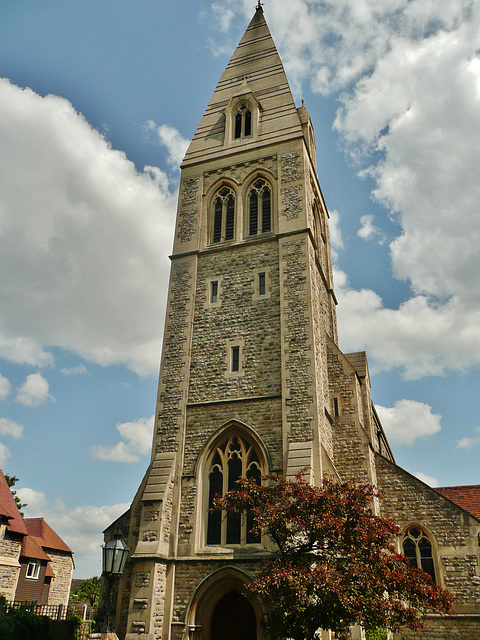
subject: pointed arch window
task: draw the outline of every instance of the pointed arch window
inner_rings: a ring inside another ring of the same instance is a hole
[[[238,109],[234,115],[234,138],[239,139],[244,137],[248,137],[252,135],[252,111],[248,105],[242,104]]]
[[[248,235],[252,236],[263,233],[272,231],[271,200],[271,191],[270,186],[265,179],[260,178],[255,180],[250,189],[248,195],[248,218],[249,226]]]
[[[224,186],[217,193],[213,200],[213,221],[212,242],[217,243],[226,240],[233,240],[235,231],[235,195],[233,191],[230,187]]]
[[[426,533],[419,526],[410,526],[404,534],[402,540],[402,548],[403,554],[407,559],[411,566],[422,570],[428,574],[436,582],[435,566],[434,561],[432,544]]]
[[[210,511],[215,496],[224,495],[230,490],[239,488],[238,481],[241,476],[253,479],[260,485],[263,472],[260,455],[254,444],[241,435],[233,433],[216,445],[210,457],[210,462],[208,466],[208,502],[207,531],[206,539],[207,545],[240,545],[260,543],[260,537],[251,532],[253,522],[251,514],[247,513],[242,515],[232,514],[226,515],[218,511]]]

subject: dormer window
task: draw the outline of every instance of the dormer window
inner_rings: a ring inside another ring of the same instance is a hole
[[[262,109],[261,105],[245,81],[239,89],[237,94],[230,101],[225,110],[225,144],[248,142],[250,140],[254,140],[258,137]]]
[[[240,106],[239,110],[235,113],[234,120],[234,138],[237,139],[245,137],[251,136],[252,130],[252,114],[251,109],[245,104]]]

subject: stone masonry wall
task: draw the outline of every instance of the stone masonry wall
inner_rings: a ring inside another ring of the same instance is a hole
[[[49,592],[48,601],[48,605],[56,605],[61,604],[66,606],[68,604],[73,568],[73,561],[70,555],[56,551],[48,550],[47,552],[51,560],[52,568],[56,576],[52,581]]]
[[[269,454],[269,471],[283,472],[282,431],[282,416],[281,397],[233,402],[209,404],[187,407],[187,429],[185,449],[184,472],[185,476],[182,483],[182,490],[181,511],[179,529],[179,545],[185,545],[194,544],[191,536],[194,531],[195,524],[202,521],[202,514],[196,514],[197,507],[203,510],[203,505],[198,506],[197,492],[202,490],[202,478],[193,475],[198,471],[198,461],[201,454],[205,452],[208,441],[222,426],[230,421],[238,421],[251,427],[261,438]]]
[[[306,237],[283,240],[281,249],[282,281],[282,345],[285,355],[284,369],[285,383],[284,398],[288,438],[290,442],[302,442],[312,440],[313,402],[314,385],[313,374],[313,348],[310,331],[309,294],[307,284],[307,264]]]
[[[340,474],[342,480],[359,481],[371,481],[372,477],[371,459],[368,455],[368,451],[361,433],[360,421],[362,413],[361,398],[358,387],[358,379],[353,369],[348,363],[344,362],[342,356],[333,348],[328,348],[328,362],[330,397],[338,399],[339,416],[334,418],[333,430],[334,456],[335,465]]]
[[[278,253],[276,239],[266,242],[259,242],[207,253],[199,258],[193,335],[192,344],[189,403],[244,397],[266,396],[281,393],[279,284],[278,277]],[[243,341],[240,375],[227,376],[229,341]],[[267,280],[267,296],[255,296],[255,280],[258,270],[265,269]],[[217,278],[222,281],[219,290],[219,302],[215,305],[209,305],[207,299],[210,280]]]
[[[159,385],[158,411],[155,436],[157,444],[157,451],[176,451],[178,446],[178,430],[182,421],[182,410],[181,403],[185,401],[185,369],[187,365],[188,351],[188,331],[190,316],[190,307],[192,299],[192,286],[194,275],[194,259],[175,261],[172,266],[169,301],[166,321],[161,374]]]
[[[6,559],[10,562],[18,561],[22,543],[18,540],[14,540],[7,538],[0,538],[0,594],[4,595],[8,601],[13,601],[15,593],[20,567],[11,566],[8,564],[2,564],[2,557]],[[0,527],[0,532],[5,533],[5,527]],[[6,533],[7,537],[10,534]]]
[[[476,616],[464,616],[448,617],[444,618],[431,616],[426,619],[424,628],[416,631],[408,629],[403,629],[402,632],[394,636],[395,640],[477,640],[480,636],[480,617]]]
[[[377,455],[377,474],[379,486],[385,493],[382,503],[382,515],[396,523],[402,531],[411,523],[417,523],[433,535],[434,550],[437,550],[438,561],[437,566],[440,572],[444,587],[451,592],[455,599],[455,609],[457,613],[480,613],[479,551],[475,521],[458,507],[445,499],[432,489],[396,465]]]

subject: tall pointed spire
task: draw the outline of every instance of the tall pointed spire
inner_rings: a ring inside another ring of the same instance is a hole
[[[261,116],[257,138],[255,143],[257,147],[274,142],[278,139],[295,138],[302,136],[302,129],[286,75],[278,52],[265,20],[261,3],[259,2],[254,16],[219,81],[190,145],[184,160],[185,165],[200,159],[204,161],[210,152],[217,158],[222,155],[227,155],[231,152],[225,130],[225,112],[231,99],[247,90],[253,94],[260,106]],[[243,142],[248,147],[249,141]]]

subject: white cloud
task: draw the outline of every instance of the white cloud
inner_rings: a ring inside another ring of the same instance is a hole
[[[49,393],[49,382],[40,374],[29,374],[23,384],[17,389],[16,402],[21,404],[32,407],[40,405],[50,400],[54,402],[54,398]]]
[[[339,301],[338,310],[339,334],[343,351],[368,350],[372,371],[400,369],[406,379],[417,379],[430,375],[441,375],[448,369],[461,371],[478,364],[480,357],[480,307],[469,306],[457,298],[453,298],[443,305],[425,296],[415,296],[407,300],[396,309],[387,308],[378,294],[368,289],[356,290],[350,289],[345,273],[335,270],[336,294]]]
[[[61,370],[62,374],[67,375],[75,375],[87,373],[87,369],[86,369],[85,365],[81,364],[77,366],[69,368],[62,368]]]
[[[137,462],[144,456],[150,453],[153,433],[154,415],[149,418],[142,418],[133,422],[119,423],[115,426],[123,439],[112,446],[95,445],[91,447],[90,452],[92,456],[101,460],[132,463]]]
[[[374,216],[369,214],[360,217],[360,227],[357,232],[357,235],[363,239],[367,240],[371,240],[377,238],[379,244],[383,244],[385,241],[385,235],[383,231],[378,227],[374,223]]]
[[[10,436],[17,439],[23,435],[23,426],[8,418],[0,418],[0,435],[5,436]]]
[[[53,505],[48,501],[44,493],[24,486],[16,491],[21,501],[28,505],[23,509],[26,517],[43,517],[73,551],[76,568],[75,573],[77,577],[85,578],[101,574],[101,546],[103,542],[102,531],[126,511],[129,507],[129,503],[122,503],[114,505],[100,506],[83,505],[70,509],[61,501],[56,501]]]
[[[431,487],[438,487],[439,485],[438,481],[435,477],[427,475],[421,472],[417,472],[413,475]]]
[[[457,448],[462,449],[468,450],[476,446],[480,443],[480,427],[476,427],[474,431],[478,434],[471,437],[465,437],[461,439],[457,442]]]
[[[146,126],[148,130],[152,130],[156,133],[159,142],[166,147],[168,152],[167,161],[170,166],[175,169],[178,169],[184,157],[191,140],[184,138],[176,128],[166,124],[158,125],[152,121],[148,121]]]
[[[0,467],[3,467],[10,456],[11,455],[9,450],[7,446],[0,442]]]
[[[0,435],[3,436],[12,437],[16,439],[20,438],[23,434],[23,426],[8,418],[0,418]],[[4,466],[11,454],[9,448],[4,444],[0,441],[0,468]]]
[[[388,0],[370,3],[345,0],[318,3],[311,0],[279,0],[264,10],[296,95],[300,97],[302,84],[309,83],[315,93],[339,93],[341,106],[334,125],[364,174],[374,180],[373,196],[399,225],[400,232],[390,245],[393,274],[412,284],[412,296],[398,308],[387,309],[375,291],[345,289],[339,295],[340,337],[350,350],[368,348],[376,370],[400,367],[408,378],[442,374],[449,369],[463,370],[480,362],[480,227],[478,215],[480,184],[478,177],[480,127],[480,3],[465,4],[462,0]],[[253,14],[250,1],[216,3],[215,11],[226,19],[223,28],[233,25],[235,17],[249,18]],[[359,236],[382,241],[380,220],[362,216]]]
[[[426,438],[440,431],[441,429],[440,421],[441,417],[439,414],[433,414],[431,406],[421,402],[404,399],[396,402],[394,407],[388,408],[376,404],[376,409],[389,441],[393,444],[400,445],[412,445],[415,440],[419,438]]]
[[[4,400],[10,395],[11,389],[11,384],[9,380],[5,377],[0,374],[0,401]]]
[[[0,256],[2,315],[0,321],[0,356],[13,362],[42,366],[52,364],[54,357],[46,350],[51,346],[63,347],[101,365],[121,363],[142,374],[157,372],[169,268],[167,255],[171,249],[176,197],[170,190],[167,175],[153,166],[138,172],[123,152],[113,150],[101,134],[92,128],[67,100],[56,96],[41,97],[29,89],[22,89],[4,80],[0,80],[2,115],[0,122]]]

